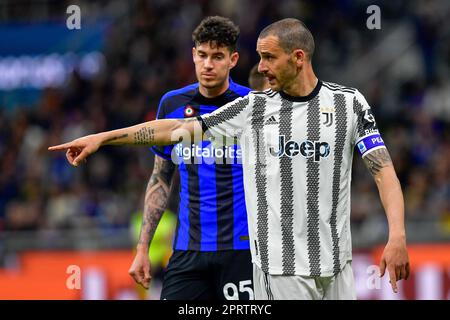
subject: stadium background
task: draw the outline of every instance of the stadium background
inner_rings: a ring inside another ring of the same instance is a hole
[[[315,35],[316,52],[313,62],[318,76],[322,79],[356,87],[364,94],[371,105],[391,154],[405,194],[407,232],[412,268],[412,279],[400,285],[400,294],[393,295],[385,277],[378,288],[370,266],[377,262],[387,237],[387,224],[373,180],[359,159],[354,162],[351,217],[354,248],[354,265],[358,297],[362,299],[450,299],[450,25],[443,20],[450,15],[450,1],[362,1],[237,0],[147,1],[111,1],[1,0],[0,6],[0,150],[0,299],[159,299],[160,271],[170,254],[171,237],[177,206],[177,193],[175,188],[165,220],[152,249],[154,278],[151,290],[147,292],[137,289],[127,271],[132,261],[144,191],[153,166],[153,154],[144,147],[105,148],[93,157],[81,168],[75,169],[66,164],[64,153],[48,153],[47,147],[85,134],[118,128],[154,119],[159,99],[167,91],[195,81],[191,53],[191,32],[204,16],[217,14],[232,18],[242,29],[239,43],[240,61],[232,73],[233,81],[246,85],[249,71],[258,60],[254,45],[259,31],[273,21],[286,17],[296,17],[304,20]],[[67,7],[73,3],[81,7],[81,30],[67,30]],[[368,17],[367,6],[377,4],[381,10],[381,30],[369,30],[366,25]],[[81,269],[81,288],[71,288],[71,265]]]

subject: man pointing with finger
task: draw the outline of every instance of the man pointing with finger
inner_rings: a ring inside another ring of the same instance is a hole
[[[195,138],[200,130],[217,143],[224,137],[228,140],[238,139],[242,149],[244,181],[253,267],[255,299],[356,299],[351,262],[352,256],[350,224],[351,169],[354,149],[359,153],[375,180],[389,224],[389,238],[380,261],[381,274],[387,269],[393,290],[397,291],[396,282],[409,277],[409,261],[406,245],[403,194],[388,152],[368,103],[358,90],[319,80],[311,67],[314,48],[313,36],[303,23],[296,19],[283,19],[268,26],[260,33],[257,43],[257,51],[260,56],[259,71],[265,75],[271,88],[263,92],[253,92],[228,104],[213,112],[190,120],[169,120],[149,122],[131,127],[84,137],[49,149],[54,150],[69,149],[68,160],[74,166],[103,145],[137,144],[158,145],[172,144],[181,138]]]

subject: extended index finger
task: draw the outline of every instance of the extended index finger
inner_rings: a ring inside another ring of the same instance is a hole
[[[396,282],[397,280],[395,267],[391,265],[389,266],[388,264],[388,271],[391,285],[394,292],[397,293],[397,284]]]
[[[50,146],[48,149],[49,151],[53,151],[64,150],[69,148],[73,146],[72,143],[73,142],[70,142],[66,143],[54,146]]]

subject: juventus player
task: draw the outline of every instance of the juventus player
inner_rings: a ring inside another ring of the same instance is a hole
[[[358,90],[322,81],[315,76],[311,62],[314,50],[313,36],[303,23],[296,19],[283,19],[268,26],[260,33],[257,43],[257,51],[260,56],[259,70],[268,79],[271,89],[261,92],[253,92],[226,105],[210,114],[200,116],[196,119],[153,121],[122,129],[91,135],[49,149],[52,150],[67,150],[66,157],[71,164],[76,166],[84,159],[103,145],[140,144],[156,145],[173,144],[181,136],[173,132],[188,132],[192,138],[200,127],[216,142],[222,137],[240,138],[244,170],[244,181],[253,267],[255,299],[356,299],[351,264],[350,205],[350,187],[353,150],[357,149],[375,180],[389,222],[389,238],[380,261],[381,277],[388,269],[392,290],[397,291],[396,281],[409,277],[409,261],[406,244],[403,195],[390,156],[381,137],[369,105]]]

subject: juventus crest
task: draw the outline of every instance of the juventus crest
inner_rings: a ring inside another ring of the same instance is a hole
[[[334,119],[334,115],[335,109],[332,107],[324,107],[320,109],[321,113],[324,117],[324,121],[322,122],[326,127],[330,127],[333,123]]]

